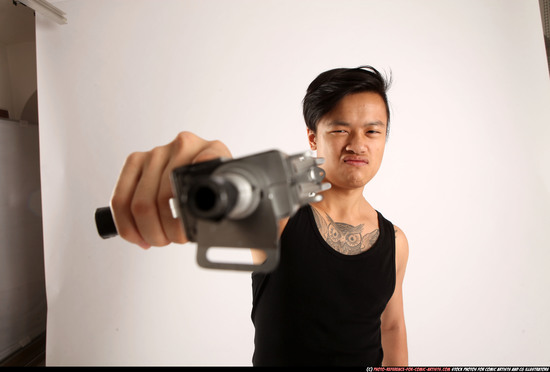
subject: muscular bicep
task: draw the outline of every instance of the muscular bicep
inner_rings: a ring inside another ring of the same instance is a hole
[[[402,286],[404,278],[405,270],[408,259],[408,243],[404,234],[399,228],[395,227],[396,237],[396,285],[395,290],[381,317],[382,346],[384,350],[384,359],[382,364],[385,366],[403,366],[408,365],[408,353],[406,329],[404,315]]]
[[[396,226],[394,226],[395,230],[396,248],[396,283],[394,292],[382,316],[382,327],[386,329],[394,328],[404,323],[403,304],[403,296],[402,289],[409,253],[409,248],[407,239],[403,231]]]
[[[396,255],[396,271],[397,281],[402,283],[404,279],[405,272],[408,261],[409,253],[409,248],[408,241],[404,233],[401,229],[394,225],[395,233]]]

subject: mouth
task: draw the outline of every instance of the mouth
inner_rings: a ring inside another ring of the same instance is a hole
[[[352,156],[348,156],[343,158],[343,162],[346,164],[354,166],[364,166],[369,164],[368,160],[367,159],[363,157]]]

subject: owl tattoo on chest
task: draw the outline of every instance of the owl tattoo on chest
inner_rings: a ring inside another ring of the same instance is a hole
[[[350,255],[355,255],[364,252],[373,246],[379,236],[379,228],[368,233],[364,233],[364,224],[360,224],[356,226],[351,225],[346,223],[336,222],[326,213],[324,218],[315,208],[312,208],[317,226],[322,236],[330,247],[343,254]]]

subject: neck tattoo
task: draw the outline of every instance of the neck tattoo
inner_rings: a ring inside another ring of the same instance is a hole
[[[326,213],[324,218],[315,208],[312,208],[316,224],[322,236],[329,245],[335,250],[343,254],[350,255],[354,255],[359,254],[371,248],[379,237],[379,229],[376,229],[369,233],[363,234],[364,223],[356,226],[339,222],[334,222],[330,216]]]

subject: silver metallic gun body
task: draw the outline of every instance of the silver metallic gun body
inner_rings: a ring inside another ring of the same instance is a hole
[[[330,184],[322,182],[324,178],[324,172],[319,166],[323,160],[304,153],[290,156],[277,150],[273,150],[237,159],[218,159],[208,162],[176,168],[171,175],[172,185],[175,197],[170,201],[174,217],[181,218],[188,240],[197,243],[197,261],[199,265],[206,268],[255,271],[271,271],[276,268],[279,258],[279,238],[278,223],[281,218],[292,216],[302,205],[322,200],[320,192],[330,188]],[[207,255],[208,250],[214,247],[252,248],[263,250],[268,258],[260,265],[244,263],[216,262],[210,260]]]

